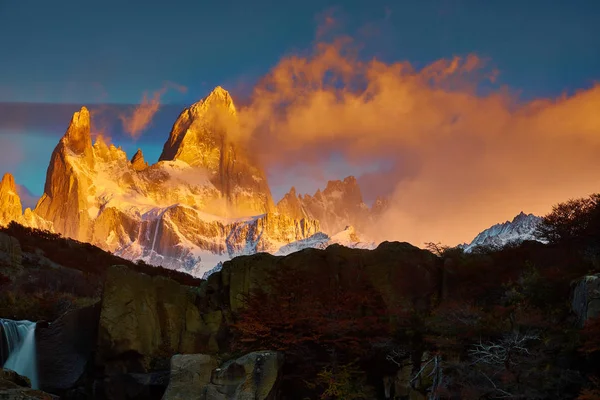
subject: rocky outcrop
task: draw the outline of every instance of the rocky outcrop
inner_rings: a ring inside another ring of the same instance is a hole
[[[141,171],[145,169],[149,166],[147,162],[145,162],[141,148],[140,150],[139,148],[132,158],[131,161],[132,168],[136,171]]]
[[[38,323],[36,329],[36,344],[38,359],[38,376],[40,388],[53,393],[62,392],[73,387],[83,375],[88,364],[92,362],[92,355],[95,350],[100,312],[100,303],[92,306],[80,309],[67,313],[51,323]]]
[[[250,353],[236,359],[224,363],[217,368],[218,362],[216,357],[201,354],[195,355],[175,355],[171,361],[171,382],[162,400],[221,400],[234,399],[263,400],[275,398],[279,374],[283,364],[283,354],[271,351],[261,351]]]
[[[283,198],[277,203],[277,209],[280,214],[286,215],[292,218],[299,219],[307,218],[308,220],[308,215],[300,198],[296,191],[295,187],[292,187],[289,192],[285,194]]]
[[[1,271],[10,273],[9,275],[15,276],[23,271],[22,259],[23,255],[19,241],[15,238],[4,233],[0,232],[0,266],[2,266]]]
[[[94,160],[90,130],[90,114],[86,108],[82,107],[80,111],[74,114],[66,133],[52,153],[50,164],[47,171],[44,193],[36,206],[35,213],[44,219],[51,222],[56,230],[66,236],[85,241],[89,241],[89,236],[91,221],[88,211],[88,196],[93,193],[91,189],[93,182],[91,178],[94,167]]]
[[[578,323],[580,327],[585,326],[586,322],[600,316],[600,274],[595,274],[593,275],[588,275],[573,283],[572,308],[578,319]]]
[[[270,271],[274,269],[282,269],[300,271],[309,277],[326,271],[326,275],[340,279],[351,266],[360,265],[372,285],[382,297],[386,305],[393,306],[400,301],[400,294],[396,285],[406,274],[410,274],[412,279],[419,278],[422,285],[412,299],[419,308],[428,305],[429,297],[436,293],[439,281],[437,259],[433,254],[406,243],[384,242],[373,250],[353,249],[338,245],[329,246],[326,250],[308,249],[282,257],[261,253],[250,256],[238,257],[223,264],[222,270],[209,276],[206,284],[208,293],[222,293],[221,296],[227,299],[227,303],[233,313],[242,309],[244,296],[259,285],[264,288],[264,283]]]
[[[313,196],[306,194],[298,197],[294,187],[282,199],[277,205],[278,211],[296,218],[308,218],[318,220],[323,231],[331,236],[343,230],[347,226],[354,226],[360,231],[365,229],[370,220],[370,209],[363,201],[361,190],[355,177],[350,176],[342,180],[329,181],[324,191],[317,190]]]
[[[18,221],[25,226],[37,229],[50,231],[53,232],[54,228],[52,222],[48,221],[44,219],[30,209],[30,208],[26,208],[21,219]]]
[[[7,224],[14,220],[19,220],[22,214],[22,206],[20,198],[18,194],[14,178],[10,173],[6,173],[0,182],[0,226],[9,225]]]
[[[237,212],[238,216],[246,216],[266,213],[275,210],[266,176],[244,147],[240,136],[236,110],[229,93],[220,87],[216,87],[206,98],[186,109],[181,113],[173,127],[159,159],[164,161],[179,160],[196,167],[202,167],[208,171],[211,182],[222,194],[229,206]]]
[[[57,400],[59,397],[37,390],[31,389],[31,384],[28,378],[20,375],[13,371],[0,368],[0,399],[7,400]]]
[[[164,395],[163,400],[183,400],[206,399],[206,386],[210,384],[213,372],[219,365],[219,361],[217,357],[213,355],[201,354],[189,354],[183,355],[179,354],[171,357],[171,373],[169,385]]]
[[[167,365],[172,354],[181,353],[217,352],[219,348],[221,320],[224,318],[220,312],[203,312],[196,306],[197,289],[181,285],[170,279],[158,276],[154,277],[134,272],[124,267],[116,266],[110,268],[107,274],[101,308],[98,338],[97,364],[104,366],[107,375],[124,372],[144,373]]]

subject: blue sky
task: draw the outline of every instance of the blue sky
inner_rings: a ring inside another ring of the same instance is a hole
[[[115,0],[93,1],[0,0],[0,103],[35,103],[17,116],[0,108],[0,146],[18,142],[24,150],[22,156],[0,158],[0,169],[14,173],[18,182],[26,185],[36,194],[41,194],[51,150],[66,128],[70,114],[80,105],[138,103],[144,91],[156,91],[168,81],[189,88],[185,94],[172,90],[164,96],[163,101],[184,106],[202,98],[218,84],[242,98],[248,95],[254,83],[285,55],[306,51],[314,44],[320,16],[333,9],[338,23],[331,34],[350,34],[362,44],[362,58],[376,57],[385,61],[407,60],[419,67],[441,58],[474,53],[490,59],[493,66],[500,71],[499,82],[517,90],[522,98],[554,97],[588,87],[600,79],[600,2],[591,0],[499,0],[329,1],[325,0],[281,1],[167,1]],[[138,142],[122,137],[115,123],[113,139],[130,153],[142,146],[150,161],[155,161],[180,108],[165,108]],[[58,112],[39,112],[40,103],[69,104]],[[341,171],[337,160],[331,174],[356,173],[349,167]],[[282,182],[275,196],[294,183]],[[306,190],[313,189],[310,183],[305,183]]]

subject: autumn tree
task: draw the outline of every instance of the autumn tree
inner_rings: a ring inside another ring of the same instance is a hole
[[[543,217],[541,224],[538,226],[536,234],[540,239],[553,243],[568,242],[593,238],[597,238],[600,233],[600,194],[593,194],[585,198],[571,199],[565,202],[554,205],[551,212]]]
[[[301,268],[277,268],[271,271],[258,287],[245,296],[244,307],[233,326],[237,349],[244,351],[265,348],[286,352],[286,363],[293,366],[298,379],[306,379],[309,375],[316,379],[316,373],[325,371],[332,376],[344,376],[344,371],[340,366],[363,356],[370,350],[370,344],[389,334],[387,311],[380,297],[370,284],[369,280],[359,266],[347,266],[341,271],[313,271],[309,277]]]

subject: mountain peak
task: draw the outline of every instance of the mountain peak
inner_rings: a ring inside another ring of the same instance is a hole
[[[17,190],[14,178],[12,174],[6,173],[0,182],[0,226],[6,225],[12,221],[20,218],[22,214],[22,205]]]
[[[471,243],[461,246],[467,253],[479,246],[491,246],[499,249],[509,243],[520,242],[524,240],[539,240],[536,235],[536,229],[543,219],[533,214],[526,214],[522,211],[511,221],[496,224],[481,232],[475,237]]]
[[[217,96],[223,98],[230,98],[230,96],[229,92],[222,87],[220,86],[216,86],[207,98],[214,97],[212,96]]]
[[[196,118],[214,118],[216,113],[218,115],[220,111],[226,110],[225,114],[227,115],[236,116],[236,111],[235,106],[229,92],[224,89],[220,86],[218,86],[204,98],[190,107],[190,113]]]
[[[186,162],[191,165],[213,163],[206,158],[210,155],[204,154],[206,150],[200,152],[199,148],[207,144],[212,146],[219,145],[222,140],[230,136],[230,130],[234,129],[237,123],[235,106],[228,92],[218,85],[209,95],[184,110],[179,116],[172,128],[168,139],[165,143],[158,161],[168,161],[178,159]]]
[[[11,191],[16,192],[16,185],[14,177],[11,173],[5,173],[0,182],[0,191]]]
[[[62,140],[68,148],[76,154],[79,155],[85,154],[87,149],[91,150],[92,146],[90,128],[90,113],[86,107],[82,107],[79,111],[74,113],[69,126]]]
[[[148,167],[148,163],[146,162],[145,162],[143,154],[141,149],[138,149],[136,153],[134,155],[131,160],[131,164],[134,170],[138,171],[142,171]]]
[[[356,178],[351,175],[341,180],[332,180],[328,181],[326,187],[325,191],[340,190],[351,190],[356,187],[358,187],[358,183]]]
[[[353,176],[351,175],[343,179],[344,184],[349,185],[357,185],[357,179]]]
[[[252,155],[248,152],[239,136],[239,125],[234,104],[228,92],[218,86],[206,97],[183,111],[173,126],[168,139],[165,143],[158,161],[182,161],[193,167],[201,168],[207,172],[211,182],[229,204],[239,210],[245,209],[245,217],[251,212],[259,214],[271,211],[275,208],[265,174]]]

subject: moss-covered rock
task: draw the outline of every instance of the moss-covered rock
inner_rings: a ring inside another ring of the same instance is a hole
[[[587,321],[600,316],[600,274],[594,274],[585,276],[573,283],[574,289],[572,299],[572,309],[578,318],[579,327],[583,327]]]
[[[283,355],[277,352],[269,351],[259,351],[250,353],[236,359],[227,361],[218,367],[220,361],[214,356],[201,354],[193,355],[175,355],[171,361],[171,380],[163,400],[218,400],[235,399],[264,400],[274,398],[275,393],[283,364]]]
[[[132,271],[126,267],[115,266],[108,269],[101,306],[98,340],[97,362],[113,372],[145,372],[156,368],[161,362],[166,364],[173,354],[180,353],[216,352],[218,348],[215,337],[219,328],[219,315],[210,312],[205,315],[196,306],[197,288],[182,285],[168,278],[157,276],[153,277]]]

